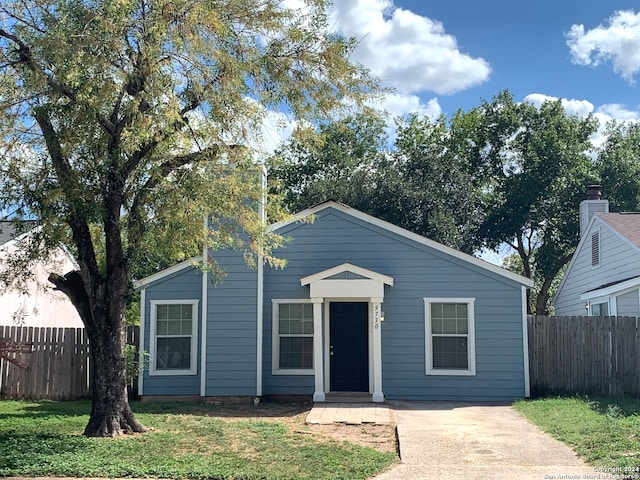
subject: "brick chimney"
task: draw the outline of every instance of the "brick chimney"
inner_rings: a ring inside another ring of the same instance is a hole
[[[590,220],[595,213],[609,213],[609,204],[608,200],[602,198],[601,185],[589,185],[587,188],[586,197],[587,198],[580,203],[580,235],[583,235]]]

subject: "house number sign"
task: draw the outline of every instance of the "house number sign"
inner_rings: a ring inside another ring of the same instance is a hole
[[[375,305],[374,306],[374,329],[379,329],[380,323],[380,306],[381,305],[377,304]]]

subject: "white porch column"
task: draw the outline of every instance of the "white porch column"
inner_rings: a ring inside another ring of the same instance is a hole
[[[382,365],[381,342],[381,333],[382,311],[381,306],[382,302],[382,298],[371,298],[373,313],[372,325],[373,331],[372,339],[373,349],[373,387],[372,402],[384,402],[384,395],[382,389]]]
[[[324,383],[324,374],[322,340],[323,336],[322,321],[322,312],[323,298],[311,298],[313,305],[313,328],[314,334],[313,338],[314,372],[315,385],[313,397],[314,402],[325,402]]]

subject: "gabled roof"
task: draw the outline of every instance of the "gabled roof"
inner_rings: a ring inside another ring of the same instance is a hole
[[[325,210],[332,208],[355,218],[383,229],[410,240],[456,258],[470,264],[521,284],[528,287],[533,287],[534,282],[530,279],[490,263],[486,261],[459,251],[402,228],[343,204],[333,201],[328,201],[309,208],[295,215],[291,218],[285,221],[276,223],[271,226],[271,230],[277,230],[292,224],[304,221]]]
[[[631,212],[607,213],[597,212],[590,219],[576,248],[569,264],[551,301],[552,305],[555,303],[573,267],[577,257],[590,233],[596,223],[610,229],[623,240],[629,244],[630,248],[640,250],[640,212]],[[611,287],[609,285],[604,285],[595,289],[594,292]],[[581,296],[585,295],[590,296],[588,292],[584,292]],[[619,282],[614,282],[612,286]],[[630,279],[620,281],[623,282]]]
[[[615,230],[622,236],[639,248],[640,248],[640,212],[622,212],[618,213],[596,213],[596,215]]]
[[[301,285],[305,286],[317,281],[320,280],[330,279],[341,274],[350,273],[362,278],[373,280],[393,287],[394,280],[393,278],[370,270],[347,263],[345,263],[314,274],[301,279]]]
[[[202,262],[202,256],[198,256],[193,258],[186,260],[177,264],[155,273],[140,280],[134,282],[134,289],[140,289],[145,287],[152,283],[174,274],[194,265]]]

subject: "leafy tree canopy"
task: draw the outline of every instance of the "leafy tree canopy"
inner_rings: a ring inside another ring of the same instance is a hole
[[[606,140],[599,152],[597,163],[604,195],[610,201],[610,210],[618,212],[625,211],[640,211],[640,125],[633,123],[615,123],[608,126],[606,133]]]
[[[263,194],[251,142],[268,109],[283,111],[300,121],[325,118],[347,108],[356,109],[377,87],[363,68],[348,61],[354,43],[329,31],[324,0],[299,1],[299,9],[289,9],[277,0],[6,0],[0,6],[0,209],[11,211],[14,219],[36,219],[41,227],[28,255],[32,258],[62,241],[71,247],[80,268],[63,276],[51,276],[51,281],[72,300],[88,329],[94,366],[92,414],[84,434],[98,436],[144,430],[127,405],[125,388],[124,319],[126,291],[132,273],[143,274],[202,250],[204,238],[210,248],[240,247],[239,228],[246,232],[246,250],[270,258],[269,248],[277,239],[268,240],[258,210]],[[204,217],[209,216],[211,228],[205,230]]]

